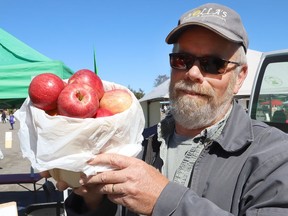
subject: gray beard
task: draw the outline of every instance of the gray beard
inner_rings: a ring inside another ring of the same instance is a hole
[[[213,89],[204,89],[198,84],[193,83],[185,81],[181,81],[176,83],[174,87],[170,85],[170,92],[171,112],[174,117],[176,122],[186,129],[199,129],[204,128],[211,125],[224,116],[227,111],[228,105],[232,100],[234,95],[233,92],[233,88],[235,83],[236,82],[232,80],[228,86],[227,90],[221,98],[217,98]],[[200,99],[191,99],[191,95],[178,95],[178,89],[196,92],[203,95]]]

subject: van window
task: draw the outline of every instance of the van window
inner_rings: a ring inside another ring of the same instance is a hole
[[[264,59],[259,72],[255,89],[252,101],[252,110],[251,117],[258,120],[263,121],[270,125],[277,127],[287,132],[288,124],[288,60],[281,58],[277,59],[276,57],[272,58]]]

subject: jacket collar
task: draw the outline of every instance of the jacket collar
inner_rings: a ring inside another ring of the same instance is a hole
[[[226,152],[234,152],[239,150],[243,148],[254,140],[254,137],[252,127],[252,123],[250,118],[241,105],[239,105],[234,99],[233,103],[233,107],[230,115],[222,132],[220,136],[213,141],[217,142]],[[165,140],[167,140],[167,137],[174,133],[175,125],[175,121],[172,115],[168,114],[166,118],[162,120],[158,126],[158,136],[161,137]]]
[[[248,114],[244,111],[243,107],[236,102],[234,100],[233,104],[233,107],[231,113],[221,134],[215,141],[218,142],[221,147],[225,150],[229,152],[234,152],[239,150],[243,148],[254,140],[253,128],[252,127],[252,122]]]

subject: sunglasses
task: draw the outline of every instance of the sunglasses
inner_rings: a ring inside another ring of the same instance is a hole
[[[185,53],[171,53],[169,54],[170,58],[170,64],[171,68],[179,70],[187,70],[191,69],[194,64],[196,60],[198,60],[200,65],[200,68],[203,72],[211,74],[223,74],[226,72],[226,68],[229,63],[236,64],[234,65],[240,66],[240,63],[226,60],[219,58],[220,57],[208,56],[198,57],[191,54]]]

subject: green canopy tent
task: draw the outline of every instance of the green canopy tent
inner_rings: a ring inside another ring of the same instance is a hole
[[[53,73],[57,75],[63,79],[69,78],[74,72],[66,66],[61,61],[53,60],[43,55],[37,51],[33,49],[10,34],[6,32],[0,28],[0,109],[15,108],[19,108],[25,99],[28,95],[28,88],[32,78],[39,74],[47,72]]]

